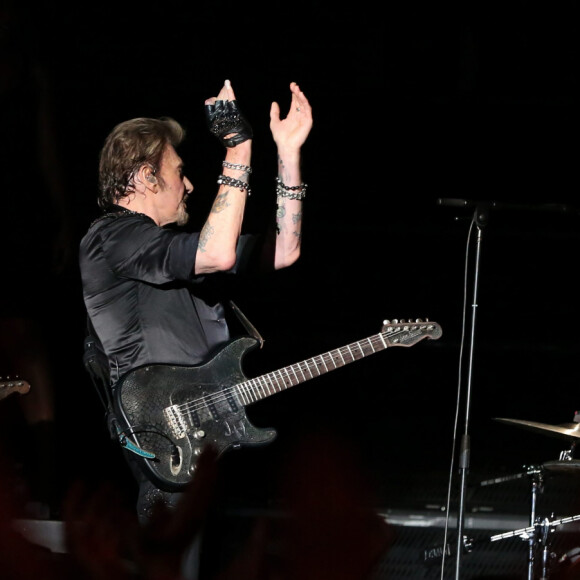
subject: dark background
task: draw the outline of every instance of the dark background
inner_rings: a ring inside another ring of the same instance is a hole
[[[223,152],[204,127],[203,103],[228,77],[255,132],[249,224],[259,223],[274,207],[275,150],[268,129],[270,103],[275,100],[287,111],[290,81],[297,81],[312,103],[315,125],[303,152],[303,174],[309,188],[304,210],[303,256],[297,265],[238,293],[237,302],[265,339],[265,348],[246,357],[248,376],[268,372],[380,332],[383,319],[428,318],[442,325],[442,339],[384,352],[256,404],[247,411],[254,424],[277,428],[280,437],[267,448],[238,450],[222,458],[229,477],[225,498],[235,506],[268,505],[276,498],[275,475],[294,443],[326,430],[356,449],[374,485],[380,508],[422,509],[444,504],[454,440],[466,430],[471,436],[469,507],[491,505],[497,513],[526,513],[529,506],[527,482],[517,489],[495,486],[489,496],[478,495],[476,482],[556,459],[569,442],[493,422],[496,416],[559,424],[572,421],[578,402],[578,323],[576,270],[580,225],[577,206],[578,60],[576,2],[527,2],[414,3],[406,8],[370,3],[342,6],[325,1],[279,5],[225,2],[208,4],[169,1],[149,7],[135,3],[84,4],[82,11],[59,9],[33,13],[55,75],[59,132],[75,216],[77,242],[98,212],[95,200],[98,154],[104,138],[116,122],[137,116],[174,116],[189,129],[181,154],[194,189],[191,213],[201,217],[213,198]],[[56,285],[42,294],[57,323],[52,332],[65,480],[83,472],[92,477],[123,478],[107,440],[98,399],[81,365],[85,318],[76,263]],[[440,198],[493,202],[484,222],[469,231],[476,207],[458,208],[438,204]],[[562,516],[575,512],[576,505],[565,505]],[[480,253],[476,287],[475,256]],[[574,488],[574,475],[563,485]]]

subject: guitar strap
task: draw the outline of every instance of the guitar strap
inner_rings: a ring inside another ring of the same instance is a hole
[[[84,343],[83,364],[89,375],[105,410],[105,420],[108,426],[111,438],[115,440],[118,436],[112,422],[116,423],[114,416],[110,375],[109,371],[108,360],[91,322],[87,315],[87,324],[86,335]]]
[[[110,377],[107,358],[104,352],[90,320],[87,315],[87,323],[86,336],[84,342],[83,364],[92,380],[98,395],[105,409],[112,408],[112,402],[110,390]]]
[[[257,330],[234,302],[230,299],[229,304],[231,308],[238,318],[248,333],[259,342],[261,349],[264,344],[264,340],[260,334]]]
[[[116,440],[126,449],[138,455],[148,458],[155,458],[154,454],[148,452],[135,445],[121,430],[115,415],[111,393],[111,385],[108,361],[103,349],[94,329],[89,317],[87,315],[87,335],[84,342],[84,346],[83,363],[91,379],[105,410],[105,420],[108,427],[111,439]]]

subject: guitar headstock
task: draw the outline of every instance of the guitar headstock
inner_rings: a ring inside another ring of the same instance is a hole
[[[438,323],[427,320],[417,319],[413,320],[397,319],[391,320],[385,320],[381,332],[383,337],[390,346],[404,346],[409,347],[426,338],[433,340],[439,339],[442,334],[442,329]]]
[[[30,384],[25,380],[18,378],[2,380],[0,376],[0,400],[15,392],[22,394],[27,394],[30,390]]]

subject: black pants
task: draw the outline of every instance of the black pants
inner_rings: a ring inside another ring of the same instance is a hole
[[[146,476],[143,472],[139,463],[142,460],[129,451],[123,450],[124,456],[138,484],[138,496],[136,506],[137,514],[139,521],[142,525],[146,524],[150,518],[153,512],[154,506],[160,503],[172,509],[176,508],[182,494],[179,492],[166,492],[156,487]],[[185,552],[183,558],[182,576],[184,580],[198,580],[200,565],[200,556],[202,541],[202,534],[200,532],[192,541],[190,546]]]

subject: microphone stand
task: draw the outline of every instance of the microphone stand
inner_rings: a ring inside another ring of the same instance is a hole
[[[456,561],[455,579],[459,580],[460,576],[461,558],[463,551],[463,534],[465,514],[465,503],[466,479],[470,464],[470,443],[469,426],[471,399],[471,388],[475,331],[478,287],[479,283],[479,267],[480,261],[483,229],[487,224],[489,217],[490,204],[485,202],[477,202],[474,214],[474,220],[477,226],[477,238],[474,277],[470,342],[465,411],[465,428],[462,436],[459,460],[460,480],[460,496],[458,513]]]
[[[469,426],[471,399],[471,387],[472,375],[477,303],[477,297],[479,282],[479,270],[483,230],[488,222],[491,209],[522,211],[532,211],[580,214],[578,208],[563,204],[522,204],[491,201],[483,201],[448,198],[438,198],[438,205],[459,208],[475,208],[473,220],[477,226],[477,242],[474,272],[473,295],[469,357],[465,413],[465,428],[462,436],[459,460],[460,477],[460,494],[458,514],[455,580],[460,580],[461,558],[464,546],[463,529],[464,531],[466,479],[470,464],[470,443]]]

